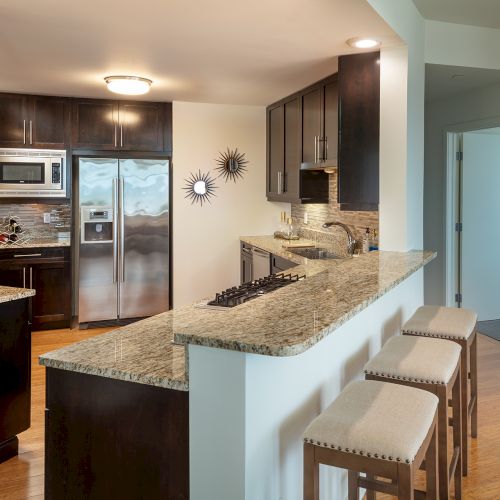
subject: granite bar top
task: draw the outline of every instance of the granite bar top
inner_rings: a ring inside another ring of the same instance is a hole
[[[121,380],[184,391],[188,391],[185,346],[173,345],[172,314],[167,312],[126,326],[75,344],[44,354],[40,357],[40,364],[50,367]]]
[[[185,306],[127,326],[108,333],[41,356],[40,363],[46,366],[180,390],[188,390],[186,344],[192,344],[271,356],[291,356],[304,352],[435,258],[436,253],[422,251],[400,252],[373,252],[353,258],[329,260],[309,260],[293,254],[282,248],[283,241],[268,237],[243,237],[246,242],[280,255],[298,264],[289,272],[305,274],[307,278],[233,308],[225,310],[205,308],[197,304]]]
[[[18,288],[11,287],[5,286],[0,286],[0,303],[3,303],[22,299],[34,296],[36,293],[34,289]]]
[[[60,240],[56,238],[52,239],[48,238],[31,238],[25,242],[21,243],[4,243],[0,244],[0,250],[14,249],[35,248],[41,248],[64,247],[71,247],[70,239],[60,239]]]

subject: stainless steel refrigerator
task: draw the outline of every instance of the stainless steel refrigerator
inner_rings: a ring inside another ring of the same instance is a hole
[[[169,306],[169,161],[162,159],[135,159],[79,158],[79,219],[80,223],[78,313],[80,323],[108,320],[146,317],[168,310]]]

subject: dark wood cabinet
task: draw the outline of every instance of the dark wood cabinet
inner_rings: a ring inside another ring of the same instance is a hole
[[[26,298],[0,304],[0,422],[0,462],[17,454],[18,448],[18,440],[17,435],[30,427],[30,421],[31,353],[30,299]]]
[[[32,300],[32,321],[34,330],[68,327],[71,319],[71,268],[68,248],[25,248],[21,249],[0,250],[0,285],[36,289],[36,294]]]
[[[0,94],[0,147],[47,148],[60,149],[66,147],[69,141],[69,130],[70,122],[69,118],[70,108],[68,99],[56,97],[34,96],[19,94]]]
[[[0,97],[0,147],[27,147],[27,127],[29,127],[28,110],[28,96],[20,94],[10,94],[2,93]]]
[[[146,151],[165,151],[170,152],[171,148],[171,103],[119,101],[88,99],[74,99],[72,115],[72,147],[76,149]]]
[[[338,200],[343,210],[377,210],[379,199],[379,143],[380,99],[380,76],[379,53],[374,52],[339,57],[339,122],[340,126],[338,192]]]
[[[148,499],[187,500],[189,496],[189,393],[185,392],[53,368],[46,368],[45,453],[45,499]]]
[[[315,163],[319,161],[319,151],[320,139],[323,135],[322,130],[322,86],[318,86],[309,90],[301,96],[302,110],[302,162]]]

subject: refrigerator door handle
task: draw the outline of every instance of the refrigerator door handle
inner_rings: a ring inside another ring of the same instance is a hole
[[[119,187],[119,215],[120,225],[119,229],[120,241],[120,252],[119,250],[120,258],[119,260],[120,264],[120,281],[123,282],[125,281],[125,252],[124,245],[125,241],[124,228],[124,180],[121,176]]]
[[[112,182],[113,186],[112,198],[113,216],[113,283],[116,283],[118,280],[118,178],[113,178]]]

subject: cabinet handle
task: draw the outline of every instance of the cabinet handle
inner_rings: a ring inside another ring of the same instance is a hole
[[[120,128],[120,146],[123,147],[123,126],[121,123]]]
[[[23,288],[26,288],[26,269],[27,268],[23,267]]]
[[[281,172],[279,172],[277,173],[278,177],[278,181],[277,194],[282,194],[282,190],[281,177]]]
[[[114,146],[117,147],[117,125],[115,122],[114,129]]]
[[[23,144],[26,144],[26,121],[24,118],[23,123]]]
[[[324,158],[322,158],[326,161],[328,158],[328,138],[326,135],[324,138]]]
[[[30,138],[29,143],[31,146],[32,142],[32,120],[30,120],[29,123],[29,132]]]
[[[14,258],[33,257],[39,257],[43,255],[40,253],[35,253],[33,254],[16,254],[15,253]]]
[[[314,163],[317,163],[318,161],[317,157],[318,141],[318,137],[316,136],[314,136]]]
[[[30,272],[30,287],[32,290],[33,286],[32,271],[32,267],[29,268]]]

